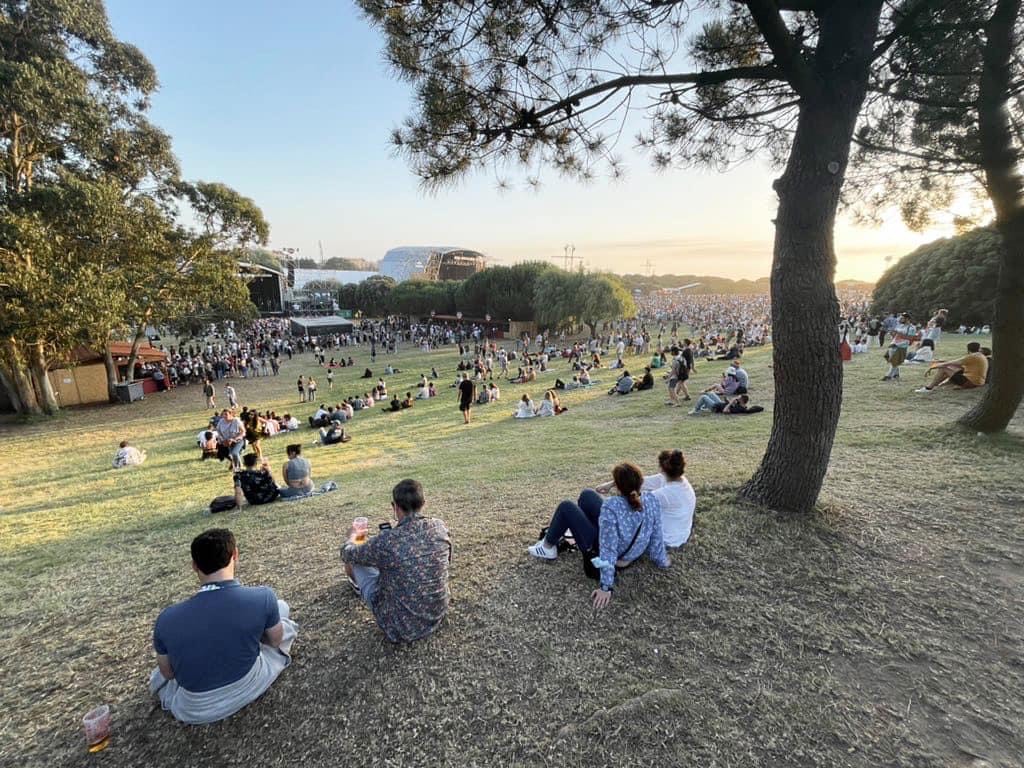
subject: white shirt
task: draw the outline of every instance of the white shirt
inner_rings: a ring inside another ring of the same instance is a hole
[[[660,473],[645,478],[641,491],[650,491],[661,502],[662,512],[663,537],[666,547],[677,547],[686,543],[691,535],[692,525],[696,502],[695,492],[686,478],[670,482]]]
[[[520,401],[518,405],[518,409],[515,415],[515,418],[532,418],[536,415],[534,409],[532,401],[526,402]]]

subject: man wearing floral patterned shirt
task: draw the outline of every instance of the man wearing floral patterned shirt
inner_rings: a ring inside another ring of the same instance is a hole
[[[392,508],[397,524],[362,544],[355,543],[355,529],[350,530],[348,541],[342,546],[341,555],[351,584],[370,608],[379,626],[390,642],[411,642],[426,636],[436,629],[446,614],[449,599],[448,574],[451,557],[451,544],[448,531],[442,520],[420,516],[425,503],[421,483],[407,479],[397,484],[392,491]]]

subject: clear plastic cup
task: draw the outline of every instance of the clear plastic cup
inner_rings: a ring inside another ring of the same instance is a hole
[[[368,518],[364,517],[357,517],[353,520],[354,538],[354,542],[357,544],[362,544],[366,542],[368,535]]]
[[[107,747],[109,742],[111,723],[111,716],[110,707],[104,704],[94,708],[85,715],[82,721],[89,753],[99,752]]]

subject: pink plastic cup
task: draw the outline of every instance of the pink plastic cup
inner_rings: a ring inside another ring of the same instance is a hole
[[[97,752],[105,749],[109,741],[111,722],[111,714],[109,705],[101,705],[87,712],[83,719],[83,725],[87,746],[90,752]]]
[[[364,517],[357,517],[353,520],[354,538],[355,543],[361,544],[366,542],[368,534],[368,518]]]

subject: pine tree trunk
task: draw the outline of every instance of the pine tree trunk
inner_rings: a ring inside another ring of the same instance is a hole
[[[47,374],[47,366],[42,342],[37,342],[29,349],[30,368],[39,396],[39,401],[44,412],[50,416],[60,411],[60,405],[50,380]]]
[[[815,504],[827,470],[841,408],[843,375],[838,336],[839,309],[834,284],[835,256],[833,238],[835,219],[855,125],[865,96],[870,57],[879,22],[881,1],[830,4],[821,14],[821,28],[814,68],[821,87],[803,95],[793,144],[784,175],[774,183],[779,199],[771,278],[773,357],[775,400],[772,431],[760,466],[741,491],[741,497],[772,509],[809,512]]]
[[[1016,412],[1024,396],[1024,206],[1023,181],[1017,170],[1019,157],[1007,108],[1011,82],[1010,62],[1014,49],[1014,26],[1021,9],[1021,0],[999,0],[995,12],[986,26],[986,43],[983,55],[983,71],[979,89],[978,112],[983,167],[986,175],[986,186],[996,212],[996,225],[1004,240],[997,283],[993,332],[993,367],[989,386],[976,406],[960,419],[960,423],[974,430],[993,432],[1004,430]]]
[[[20,404],[19,414],[27,415],[40,415],[42,411],[22,356],[16,342],[12,337],[3,342],[3,351],[7,364],[16,397]]]

